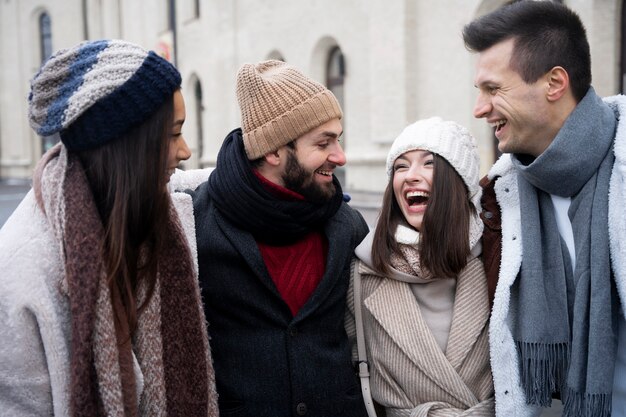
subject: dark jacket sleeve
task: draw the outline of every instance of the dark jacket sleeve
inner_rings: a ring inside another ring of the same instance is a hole
[[[500,269],[502,242],[501,215],[501,211],[497,201],[494,187],[498,177],[490,180],[485,176],[481,179],[480,184],[483,189],[481,200],[482,211],[480,216],[484,224],[484,229],[482,237],[483,259],[488,285],[488,290],[490,305],[493,306],[493,302]]]

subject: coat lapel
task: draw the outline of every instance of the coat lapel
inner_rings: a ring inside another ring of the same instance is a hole
[[[458,371],[464,360],[473,347],[486,325],[489,315],[487,285],[482,262],[477,258],[473,258],[459,276],[455,298],[452,324],[448,341],[446,355],[451,365]]]
[[[355,244],[353,243],[351,234],[353,229],[350,225],[346,225],[346,217],[343,212],[343,208],[340,208],[336,215],[331,218],[325,226],[324,232],[328,242],[328,251],[324,275],[314,292],[297,314],[298,319],[302,319],[311,313],[325,300],[329,297],[330,293],[336,286],[339,280],[349,280],[349,268],[351,257]]]
[[[234,226],[231,222],[224,218],[214,206],[216,222],[223,233],[228,240],[239,253],[245,262],[249,267],[252,273],[256,275],[263,284],[284,303],[286,308],[288,308],[267,270],[258,246],[251,234]]]
[[[384,279],[380,285],[363,301],[365,305],[375,319],[414,365],[442,389],[450,393],[460,402],[470,407],[478,401],[460,377],[441,350],[430,330],[423,319],[417,302],[408,284],[394,279]],[[364,271],[361,273],[371,273],[371,271]]]

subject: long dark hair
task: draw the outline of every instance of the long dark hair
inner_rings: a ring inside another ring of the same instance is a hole
[[[434,153],[433,178],[429,201],[423,217],[420,233],[420,242],[418,247],[421,266],[437,277],[455,277],[466,265],[470,253],[469,236],[469,224],[474,207],[468,197],[468,190],[461,177],[447,160]],[[398,225],[405,220],[394,194],[393,173],[384,192],[383,203],[372,243],[372,255],[373,267],[379,272],[385,274],[390,272],[389,260],[392,253],[399,253],[399,244],[395,238],[395,232]]]
[[[158,255],[161,251],[171,201],[166,188],[167,159],[174,112],[173,95],[143,123],[98,148],[78,153],[92,191],[94,199],[103,223],[105,233],[102,251],[116,319],[128,326],[128,336],[132,336],[137,324],[137,313],[146,305],[152,296],[156,280]],[[148,290],[147,296],[141,306],[137,306],[137,285],[140,280],[146,281]]]

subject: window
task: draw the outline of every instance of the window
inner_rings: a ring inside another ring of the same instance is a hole
[[[344,91],[345,63],[343,53],[339,47],[335,46],[329,51],[326,69],[326,84],[329,90],[333,92],[343,110],[344,108]],[[335,174],[342,186],[346,184],[346,175],[344,167],[339,167],[335,170]],[[344,150],[346,146],[345,119],[345,109],[344,112],[344,117],[342,121],[344,131],[342,143]]]
[[[52,53],[52,44],[51,21],[50,16],[45,12],[40,15],[39,20],[39,26],[40,48],[40,58],[42,63],[46,61],[50,57]]]
[[[193,0],[193,17],[195,18],[199,18],[200,16],[200,0]]]
[[[326,82],[327,86],[334,94],[343,108],[343,92],[345,72],[345,68],[344,57],[340,48],[336,46],[330,50],[327,66],[327,78]]]
[[[204,108],[202,102],[203,97],[202,94],[202,89],[200,81],[196,80],[194,88],[195,109],[196,121],[197,152],[198,160],[198,166],[201,167],[202,165],[201,161],[203,154],[203,112]]]

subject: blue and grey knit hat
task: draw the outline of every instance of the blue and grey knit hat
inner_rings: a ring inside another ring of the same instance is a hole
[[[181,76],[175,67],[152,51],[148,51],[135,44],[119,40],[100,40],[84,42],[72,48],[59,51],[49,58],[31,82],[31,91],[29,97],[29,119],[31,127],[41,136],[50,136],[58,133],[62,142],[69,150],[80,151],[98,147],[143,122],[161,106],[181,86]]]

